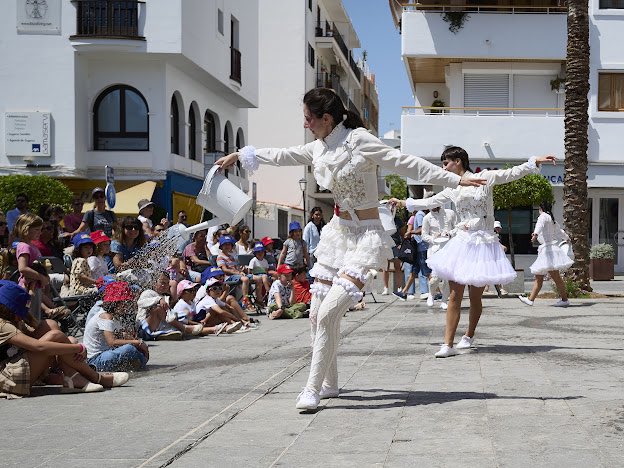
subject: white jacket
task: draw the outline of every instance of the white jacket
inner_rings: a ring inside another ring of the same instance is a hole
[[[336,204],[342,209],[353,214],[353,210],[362,210],[378,206],[377,165],[381,167],[416,180],[420,183],[442,185],[448,187],[457,187],[461,178],[419,157],[403,154],[399,150],[389,147],[363,128],[348,129],[340,122],[324,140],[316,140],[305,145],[281,149],[275,148],[255,149],[251,147],[242,148],[239,158],[244,168],[253,170],[256,161],[248,161],[250,149],[255,153],[255,157],[260,163],[279,166],[292,165],[312,165],[315,178],[321,188],[331,190]]]

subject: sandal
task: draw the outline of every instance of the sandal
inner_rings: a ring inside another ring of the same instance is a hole
[[[82,388],[76,388],[74,385],[73,378],[80,373],[76,371],[71,377],[64,376],[63,380],[66,385],[61,389],[61,393],[67,394],[78,393],[84,393],[99,392],[104,390],[104,387],[102,385],[89,382]],[[98,380],[102,379],[100,377]]]
[[[125,372],[109,372],[111,373],[104,373],[112,376],[113,379],[111,387],[118,387],[124,385],[128,381],[130,377],[129,373]],[[98,384],[102,383],[101,382],[102,374],[98,372]]]

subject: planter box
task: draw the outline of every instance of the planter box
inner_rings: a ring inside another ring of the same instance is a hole
[[[600,281],[610,280],[614,279],[614,259],[590,259],[590,276],[593,280]]]
[[[525,274],[523,269],[516,270],[517,276],[514,281],[506,285],[502,287],[512,294],[525,294],[525,288],[524,284],[525,280]]]

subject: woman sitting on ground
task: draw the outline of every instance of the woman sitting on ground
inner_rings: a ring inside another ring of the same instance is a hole
[[[117,271],[121,271],[126,268],[126,263],[144,246],[146,239],[141,222],[137,218],[128,216],[122,219],[120,232],[115,234],[114,239],[111,243],[111,250],[113,257],[113,263]]]

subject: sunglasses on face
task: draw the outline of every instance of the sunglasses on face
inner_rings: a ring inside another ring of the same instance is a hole
[[[164,230],[162,229],[155,229],[155,232],[161,232]]]
[[[211,291],[222,291],[223,289],[223,287],[221,286],[213,286],[208,289]]]
[[[137,232],[140,228],[139,226],[133,225],[127,225],[123,227],[125,228],[123,229],[132,230],[137,230]]]

